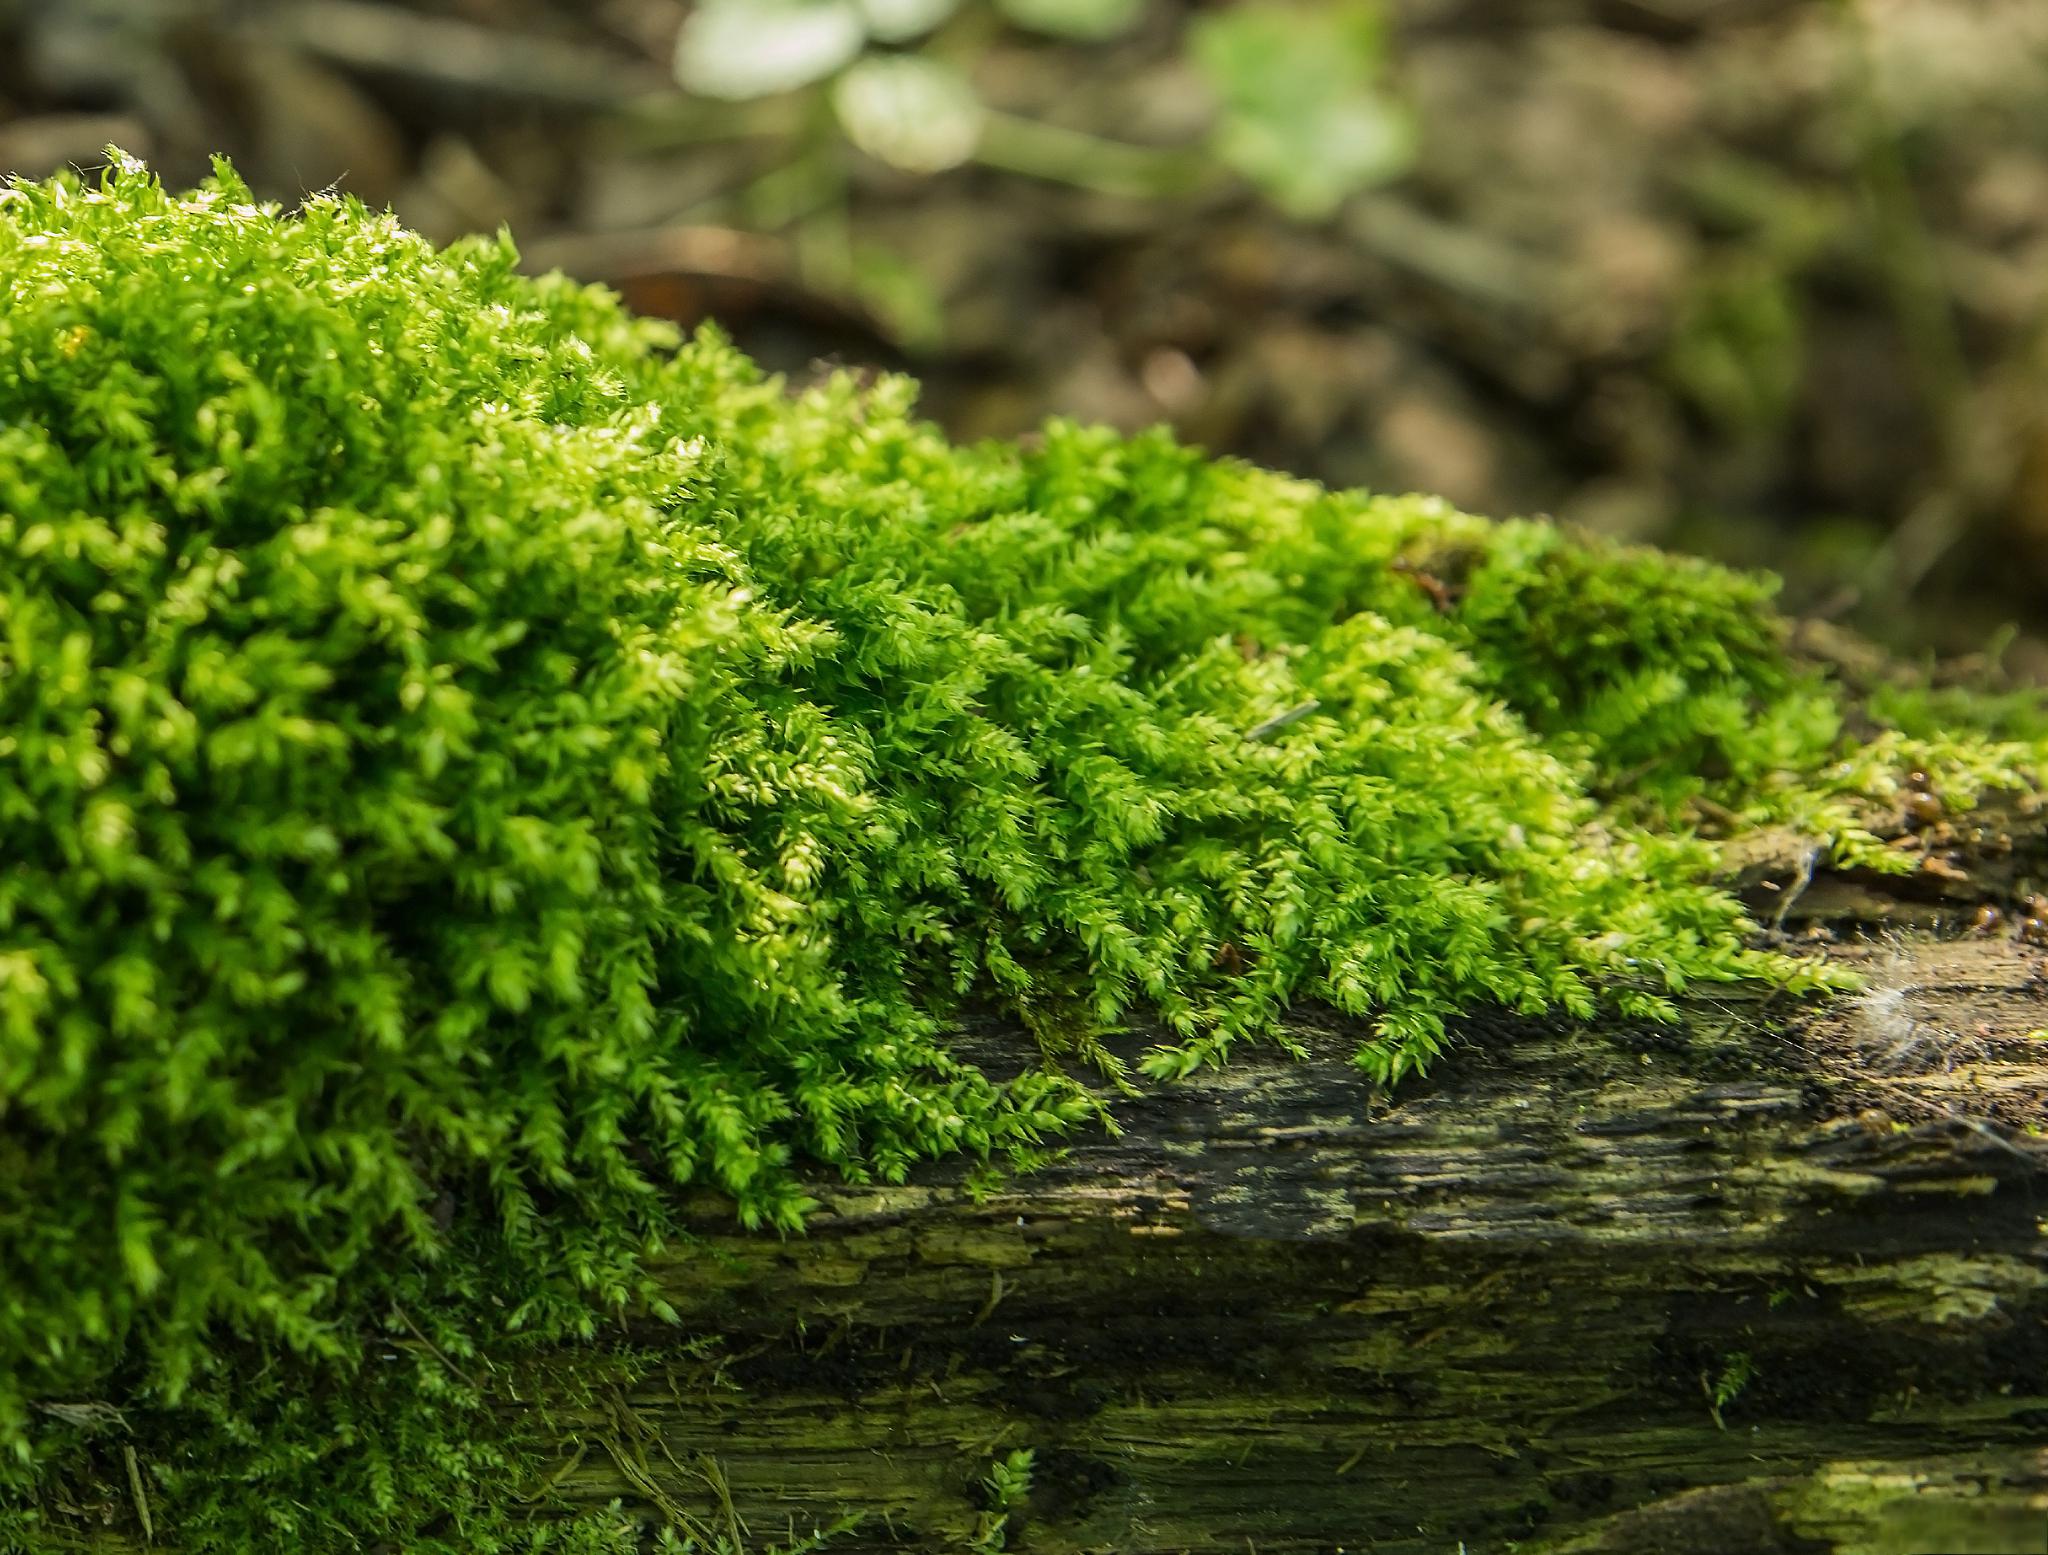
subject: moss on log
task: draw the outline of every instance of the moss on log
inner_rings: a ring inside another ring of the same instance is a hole
[[[779,1528],[857,1519],[844,1547],[1122,1552],[1726,1545],[1741,1518],[1792,1549],[2002,1539],[2032,1515],[2046,1381],[2041,1299],[2040,810],[1972,811],[1984,793],[2042,787],[2048,726],[2034,702],[1888,684],[1795,648],[1766,580],[1409,499],[1333,493],[1174,445],[1056,423],[1030,447],[955,448],[911,417],[912,386],[840,375],[794,396],[711,337],[684,345],[591,292],[517,277],[509,244],[434,249],[343,200],[260,208],[229,172],[181,199],[124,159],[102,181],[0,189],[0,329],[21,369],[0,379],[0,1329],[0,1546],[582,1555],[763,1550]],[[1119,1129],[1057,1063],[1127,1021]],[[1798,949],[1862,924],[1902,937],[1837,947],[1875,986],[1818,1012],[1794,998],[1844,981]],[[1057,1162],[999,1184],[956,1164],[1030,1153],[1057,1134]],[[1997,932],[1943,940],[1987,901],[2030,904]]]
[[[695,1235],[658,1272],[681,1323],[637,1322],[629,1346],[566,1347],[499,1373],[491,1389],[509,1425],[552,1443],[530,1493],[560,1512],[619,1504],[645,1525],[757,1552],[852,1516],[831,1551],[1226,1552],[1583,1555],[2033,1555],[2048,1538],[2048,1154],[2036,1137],[2047,1094],[2048,955],[2010,923],[1984,933],[1979,901],[2027,899],[2048,863],[2048,822],[2036,811],[1986,815],[1928,852],[1935,866],[1907,878],[1805,878],[1797,848],[1752,848],[1733,866],[1755,907],[1870,978],[1866,994],[1813,1006],[1763,992],[1697,1001],[1680,1027],[1469,1024],[1443,1066],[1387,1096],[1351,1062],[1357,1036],[1339,1018],[1295,1024],[1306,1056],[1254,1055],[1117,1104],[1121,1133],[1084,1137],[1042,1170],[990,1187],[957,1167],[930,1168],[902,1187],[819,1182],[807,1236],[743,1233],[715,1195],[690,1205]],[[52,1547],[137,1547],[142,1531],[124,1452],[106,1444],[57,1510]],[[997,1527],[983,1478],[993,1459],[1031,1449],[1033,1484]],[[961,1038],[969,1056],[997,1070],[1034,1050],[1024,1035],[993,1021]]]
[[[999,1452],[1032,1448],[1035,1482],[1004,1530],[1010,1549],[1051,1552],[1287,1551],[1830,1552],[2040,1551],[2048,1522],[2048,1153],[1986,1118],[2018,1118],[2045,1094],[2043,954],[2014,935],[1934,936],[1965,924],[1968,890],[1939,870],[1912,887],[1822,877],[1788,919],[1823,909],[1848,938],[1832,952],[1872,977],[1870,993],[1821,1010],[1723,996],[1692,1007],[1683,1029],[1477,1031],[1429,1081],[1383,1096],[1350,1064],[1354,1034],[1302,1024],[1307,1059],[1253,1058],[1119,1105],[1122,1134],[1079,1142],[1051,1167],[987,1193],[947,1171],[898,1187],[815,1186],[823,1206],[806,1237],[774,1242],[733,1232],[713,1200],[699,1206],[699,1237],[663,1274],[683,1325],[637,1335],[671,1353],[620,1392],[562,1415],[561,1493],[588,1505],[618,1497],[722,1525],[723,1497],[757,1531],[869,1514],[841,1549],[967,1548],[986,1509],[979,1475]],[[2012,890],[2037,877],[2039,832],[1996,826],[1969,861],[1969,878]],[[1917,921],[1912,938],[1854,936],[1855,917]],[[994,1027],[973,1042],[990,1065],[1024,1046]],[[1790,877],[1760,860],[1751,882],[1764,900]]]

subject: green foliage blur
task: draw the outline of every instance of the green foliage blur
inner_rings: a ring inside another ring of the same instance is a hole
[[[935,173],[973,161],[992,133],[1031,136],[1030,129],[991,113],[945,39],[920,48],[964,7],[957,0],[708,0],[692,11],[679,36],[675,61],[677,81],[690,92],[716,98],[743,99],[815,87],[828,93],[837,124],[851,144],[886,164],[911,173]],[[1207,152],[1295,216],[1328,217],[1348,195],[1403,173],[1412,155],[1413,125],[1384,82],[1386,36],[1378,0],[1313,5],[1300,0],[1255,0],[1202,17],[1190,36],[1188,62],[1216,102]],[[1106,43],[1135,26],[1144,11],[1140,0],[992,0],[995,13],[1018,28],[1068,42]],[[1077,178],[1090,149],[1081,138],[1069,148]]]

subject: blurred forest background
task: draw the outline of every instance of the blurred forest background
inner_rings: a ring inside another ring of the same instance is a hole
[[[120,143],[183,184],[224,150],[268,197],[339,185],[439,239],[509,226],[532,264],[610,283],[646,313],[719,320],[763,361],[801,375],[825,363],[910,368],[926,381],[926,410],[960,436],[1016,435],[1052,413],[1134,427],[1168,421],[1194,442],[1343,485],[1435,491],[1479,512],[1532,513],[1783,572],[1792,608],[1848,623],[1914,653],[1990,655],[2024,678],[2048,681],[2048,4],[2041,0],[627,0],[0,0],[0,169],[36,177]]]

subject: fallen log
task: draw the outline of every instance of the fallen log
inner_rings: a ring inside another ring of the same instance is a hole
[[[1677,1028],[1472,1020],[1432,1075],[1383,1094],[1351,1062],[1357,1034],[1336,1018],[1297,1021],[1303,1055],[1241,1053],[1230,1066],[1115,1102],[1118,1131],[1081,1138],[1043,1168],[991,1186],[956,1164],[926,1169],[904,1186],[811,1185],[820,1206],[799,1239],[743,1233],[716,1195],[693,1202],[694,1236],[658,1272],[679,1323],[635,1322],[631,1380],[620,1384],[616,1343],[564,1348],[501,1373],[492,1391],[515,1430],[542,1419],[558,1450],[532,1494],[562,1510],[606,1508],[700,1536],[700,1548],[779,1549],[832,1524],[831,1551],[1234,1552],[1539,1552],[1554,1555],[2031,1555],[2048,1541],[2048,1156],[2037,1123],[2048,1111],[2048,958],[2023,918],[1992,923],[1983,901],[2024,901],[2048,862],[2048,824],[2039,815],[1994,817],[1955,867],[1897,880],[1816,875],[1784,919],[1870,980],[1865,993],[1813,1006],[1758,992],[1697,1000]],[[111,1452],[78,1513],[91,1548],[142,1548],[138,1507]],[[991,1020],[961,1047],[994,1071],[1036,1050],[1025,1035]],[[1789,849],[1742,869],[1759,914],[1801,874]],[[987,1469],[1029,1451],[1029,1491],[992,1498]]]
[[[1470,1024],[1455,1055],[1426,1080],[1382,1095],[1349,1062],[1357,1038],[1336,1021],[1299,1023],[1307,1057],[1256,1056],[1117,1104],[1121,1133],[1080,1140],[1051,1166],[983,1192],[959,1171],[927,1171],[906,1187],[814,1186],[822,1205],[805,1238],[773,1242],[736,1233],[706,1199],[692,1244],[662,1274],[682,1326],[637,1333],[672,1352],[628,1389],[566,1414],[559,1492],[584,1505],[615,1499],[775,1532],[868,1514],[840,1550],[989,1548],[988,1462],[1018,1448],[1033,1452],[1031,1490],[1006,1512],[1008,1548],[1035,1551],[1369,1551],[2034,1552],[2048,1536],[2048,1153],[2027,1130],[2048,1094],[2043,951],[2013,931],[1967,932],[1974,899],[2039,881],[2043,832],[2038,818],[1993,830],[1967,868],[1896,885],[1820,875],[1786,917],[1871,979],[1867,993],[1818,1007],[1721,995],[1692,1005],[1680,1029]],[[1794,877],[1790,860],[1748,871],[1760,909]],[[971,1047],[992,1067],[1029,1044],[991,1027]]]
[[[341,201],[270,212],[228,172],[181,201],[125,160],[100,185],[5,189],[12,328],[40,352],[0,395],[8,583],[0,726],[0,1547],[593,1555],[788,1553],[802,1522],[872,1550],[1971,1549],[2033,1542],[2043,1433],[2041,945],[2047,731],[2022,699],[1861,698],[1792,653],[1765,581],[1405,499],[1335,494],[1173,446],[1054,424],[1032,448],[954,448],[908,419],[908,385],[839,379],[793,398],[719,343],[644,332],[604,297],[518,277],[507,245],[441,253]],[[1085,1058],[1116,1028],[1151,1087],[1096,1100],[1046,1056]],[[1745,943],[1760,936],[1863,967],[1868,988]],[[1052,1138],[1063,1153],[1003,1180],[969,1166]]]

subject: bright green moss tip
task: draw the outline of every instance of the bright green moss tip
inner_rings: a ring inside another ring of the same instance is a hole
[[[838,380],[794,397],[712,335],[682,344],[593,289],[520,277],[506,242],[435,248],[345,199],[260,207],[230,172],[179,198],[124,161],[99,184],[14,185],[0,203],[0,1429],[31,1460],[71,1428],[33,1405],[114,1391],[235,1429],[220,1344],[351,1359],[398,1298],[450,1310],[441,1357],[489,1288],[493,1326],[557,1326],[628,1300],[672,1184],[715,1183],[762,1223],[801,1217],[792,1161],[893,1178],[923,1157],[1020,1151],[1093,1115],[1082,1089],[1050,1064],[1000,1084],[951,1056],[947,1023],[962,1004],[1000,1005],[1070,1052],[1124,1022],[1156,1024],[1149,1076],[1179,1075],[1315,1000],[1361,1018],[1361,1060],[1387,1080],[1428,1061],[1461,1008],[1657,1016],[1691,982],[1813,975],[1745,948],[1746,923],[1680,822],[1692,797],[1877,859],[1858,806],[1922,760],[1957,785],[2026,780],[2042,743],[1845,742],[1837,697],[1787,660],[1766,583],[1693,562],[1577,543],[1540,524],[1485,524],[1428,499],[1342,495],[1145,437],[1054,424],[1036,447],[955,448],[911,416],[911,385]],[[388,1472],[363,1492],[362,1520],[403,1518]]]

